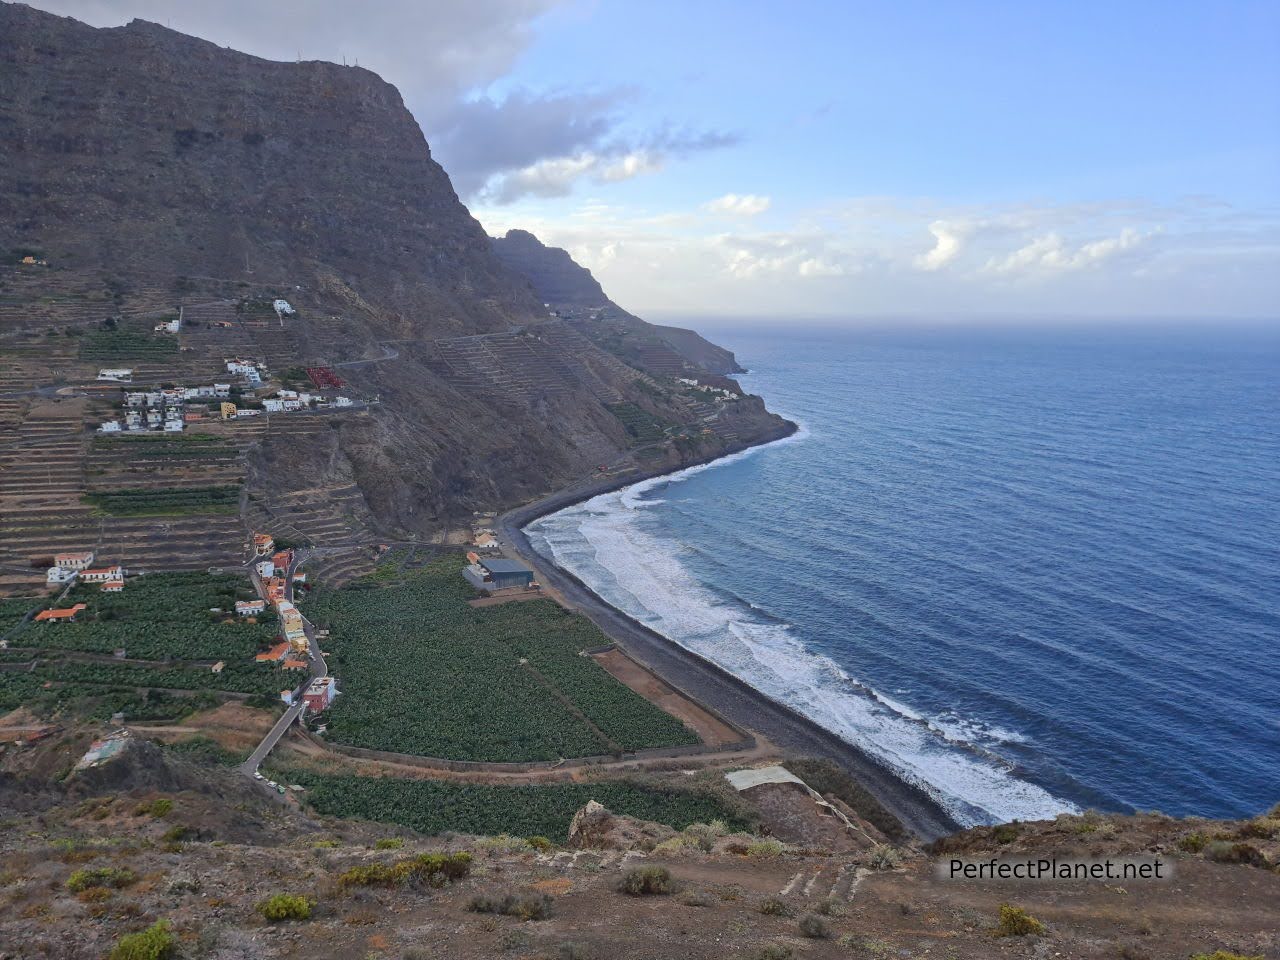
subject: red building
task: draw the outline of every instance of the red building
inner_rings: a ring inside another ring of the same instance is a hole
[[[318,713],[328,708],[336,694],[336,686],[332,677],[314,679],[309,685],[303,695],[307,711],[314,713]]]

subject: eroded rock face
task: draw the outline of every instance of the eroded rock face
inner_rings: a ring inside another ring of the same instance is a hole
[[[460,201],[395,88],[368,70],[322,62],[264,61],[139,19],[119,28],[99,29],[8,2],[0,6],[0,62],[5,90],[0,109],[0,251],[23,245],[37,247],[58,268],[100,267],[123,281],[137,283],[188,276],[316,288],[324,275],[339,277],[379,310],[420,332],[482,332],[543,314],[527,287],[492,256],[486,234]]]
[[[664,825],[612,813],[593,799],[575,813],[568,832],[568,846],[575,849],[612,850],[626,851],[631,850],[650,851],[661,842],[675,835],[675,831]]]

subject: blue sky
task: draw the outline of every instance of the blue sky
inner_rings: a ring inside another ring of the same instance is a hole
[[[1274,2],[778,3],[471,0],[467,4],[394,0],[358,7],[331,0],[265,4],[236,0],[195,5],[169,0],[49,0],[38,5],[107,26],[138,15],[263,56],[359,61],[398,85],[464,199],[492,234],[524,226],[592,268],[613,298],[635,312],[815,317],[864,315],[1037,317],[1046,315],[1219,317],[1280,315],[1280,5]]]

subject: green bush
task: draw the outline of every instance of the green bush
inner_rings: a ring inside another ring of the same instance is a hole
[[[758,960],[790,960],[793,956],[793,950],[788,946],[781,944],[772,944],[764,946],[757,955]]]
[[[1008,844],[1015,840],[1019,835],[1019,828],[1017,824],[1011,823],[997,825],[993,831],[993,839],[1000,844]]]
[[[403,848],[403,839],[399,838],[380,838],[374,843],[374,850],[388,850]]]
[[[116,944],[109,955],[109,960],[164,960],[175,955],[177,943],[167,920],[161,920],[143,931],[123,936]]]
[[[465,878],[470,872],[473,861],[472,855],[466,851],[453,853],[426,853],[391,864],[374,863],[353,867],[345,871],[338,879],[339,885],[344,888],[367,886],[398,886],[409,885],[439,887],[451,882]]]
[[[278,893],[258,903],[256,909],[266,920],[274,922],[284,920],[308,920],[315,901],[303,896],[283,893]]]
[[[811,913],[801,917],[798,923],[799,931],[803,937],[813,939],[828,939],[831,934],[830,927],[822,917]]]
[[[523,921],[533,921],[550,919],[553,911],[553,899],[545,894],[521,894],[508,893],[497,896],[479,895],[472,898],[468,904],[468,909],[473,912],[517,917]]]
[[[1264,960],[1263,955],[1252,955],[1248,956],[1234,953],[1219,949],[1211,953],[1200,953],[1192,955],[1190,960]]]
[[[78,893],[92,887],[102,887],[119,888],[127,886],[135,882],[137,878],[133,871],[125,868],[104,868],[81,868],[73,872],[66,882],[66,887],[70,892]]]
[[[665,895],[672,892],[672,880],[669,870],[663,867],[651,866],[631,870],[620,880],[619,891],[635,896],[656,895]]]
[[[758,909],[759,913],[769,916],[787,917],[791,915],[791,911],[784,901],[778,898],[768,898],[760,902]]]
[[[1248,864],[1256,866],[1266,866],[1266,858],[1256,847],[1245,843],[1234,843],[1227,841],[1213,841],[1205,847],[1205,857],[1213,862]]]
[[[997,932],[997,936],[1017,936],[1040,935],[1045,933],[1046,929],[1044,924],[1027,913],[1025,909],[1007,904],[1001,904]]]
[[[546,852],[551,850],[555,847],[551,840],[545,837],[536,835],[526,838],[526,843],[534,850],[540,852]]]
[[[1190,853],[1199,853],[1208,845],[1209,839],[1206,835],[1200,832],[1194,832],[1181,838],[1177,841],[1177,845],[1180,850]]]

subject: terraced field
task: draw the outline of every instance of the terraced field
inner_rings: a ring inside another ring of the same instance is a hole
[[[86,603],[76,623],[24,623],[10,637],[4,661],[31,663],[30,669],[0,671],[0,709],[28,702],[50,709],[70,708],[93,713],[123,711],[133,719],[172,715],[190,704],[169,694],[174,691],[253,695],[274,698],[281,689],[296,687],[302,675],[252,660],[254,654],[274,641],[276,630],[271,616],[253,624],[230,615],[235,600],[253,596],[248,578],[236,575],[211,576],[201,573],[171,573],[129,579],[123,593],[109,594],[92,585],[76,585],[63,603]],[[20,601],[12,600],[0,607],[0,616],[20,616]],[[127,660],[112,656],[122,649]]]
[[[367,578],[341,590],[316,589],[308,602],[308,616],[333,632],[327,644],[331,672],[340,677],[343,693],[332,709],[327,737],[333,741],[373,749],[451,759],[507,762],[542,761],[698,743],[697,737],[681,723],[623,685],[580,652],[608,641],[589,621],[545,600],[477,609],[465,604],[474,595],[460,575],[462,559],[450,557],[406,573],[399,583]]]

